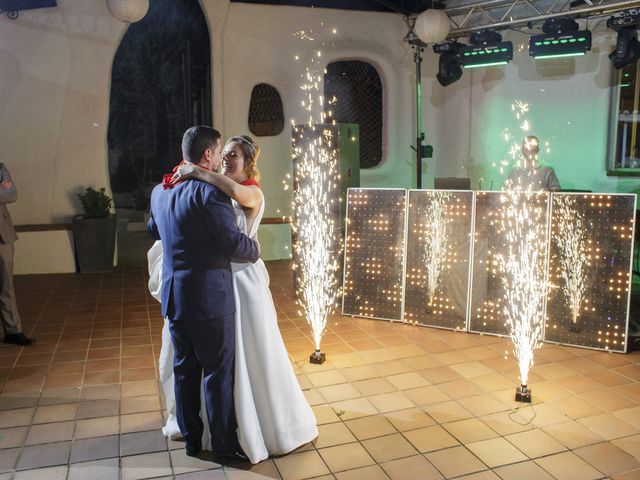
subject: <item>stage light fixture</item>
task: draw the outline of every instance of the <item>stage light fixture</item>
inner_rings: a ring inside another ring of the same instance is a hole
[[[509,41],[503,42],[500,33],[493,31],[488,30],[474,33],[470,37],[470,45],[462,45],[459,56],[461,65],[466,68],[476,68],[500,65],[506,65],[509,61],[513,59],[513,44]]]
[[[455,82],[461,78],[463,72],[460,63],[459,52],[463,45],[457,42],[453,41],[434,45],[433,48],[434,52],[440,54],[439,59],[439,70],[436,76],[439,83],[443,86],[447,86]]]
[[[545,59],[578,56],[581,56],[591,49],[592,38],[590,30],[579,30],[579,24],[574,20],[567,17],[559,17],[546,20],[543,25],[542,29],[544,33],[530,37],[529,46],[529,53],[536,59]]]
[[[627,65],[636,62],[640,57],[640,43],[637,38],[637,30],[640,23],[640,9],[632,9],[612,16],[607,21],[607,27],[617,31],[616,48],[608,55],[616,69],[620,69]]]

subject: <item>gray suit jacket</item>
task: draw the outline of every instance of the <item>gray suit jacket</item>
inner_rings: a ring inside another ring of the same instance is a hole
[[[17,190],[8,170],[4,163],[0,163],[0,183],[7,181],[11,182],[11,186],[8,188],[0,188],[0,242],[7,244],[12,243],[18,238],[15,231],[9,212],[6,206],[7,203],[14,203],[17,199]]]

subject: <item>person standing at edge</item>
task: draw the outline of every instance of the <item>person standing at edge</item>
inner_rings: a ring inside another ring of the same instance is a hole
[[[6,203],[14,203],[17,199],[17,190],[8,170],[4,163],[0,163],[0,315],[4,332],[4,343],[26,346],[33,344],[35,340],[25,335],[22,330],[21,320],[18,312],[13,282],[13,271],[14,243],[17,237]]]

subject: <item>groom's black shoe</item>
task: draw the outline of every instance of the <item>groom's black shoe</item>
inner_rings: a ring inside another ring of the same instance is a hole
[[[35,344],[35,339],[28,337],[22,332],[15,334],[5,335],[4,339],[4,343],[26,346],[32,345],[34,342]]]
[[[185,447],[185,451],[186,455],[191,457],[195,457],[200,453],[202,449],[201,444],[193,445],[191,445],[187,443]]]
[[[240,463],[249,462],[249,459],[240,447],[238,449],[228,452],[213,452],[212,454],[214,461],[222,464],[227,463]]]

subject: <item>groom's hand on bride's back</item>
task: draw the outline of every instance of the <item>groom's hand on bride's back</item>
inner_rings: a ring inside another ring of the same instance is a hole
[[[230,258],[234,258],[241,259],[245,261],[256,262],[260,257],[260,249],[259,244],[242,233],[237,226],[235,213],[232,206],[229,197],[214,187],[204,183],[201,188],[205,189],[206,195],[205,222],[211,234],[215,239],[221,251]]]

